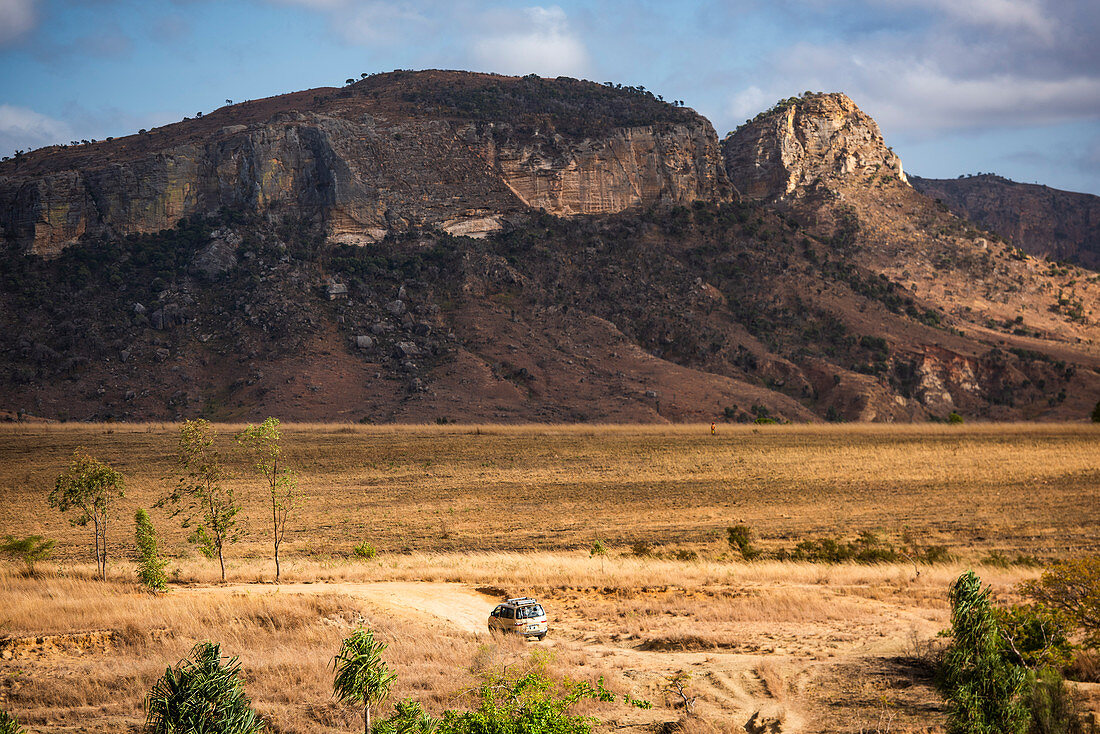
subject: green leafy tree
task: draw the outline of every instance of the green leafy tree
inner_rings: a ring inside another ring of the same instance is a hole
[[[0,544],[0,552],[24,562],[26,566],[28,575],[35,576],[35,563],[48,559],[56,542],[52,540],[45,540],[42,536],[32,535],[24,538],[16,538],[12,536],[8,536],[3,544]]]
[[[950,591],[952,630],[952,641],[946,651],[938,674],[938,683],[949,703],[949,718],[948,731],[952,734],[1019,734],[1026,730],[1030,718],[1020,698],[1027,688],[1024,670],[1010,663],[1004,651],[1004,640],[989,598],[989,589],[983,589],[979,578],[971,570],[957,578]]]
[[[269,417],[257,426],[251,424],[237,436],[237,441],[250,454],[254,472],[264,480],[269,495],[272,523],[276,583],[280,578],[280,567],[279,550],[284,538],[288,520],[298,502],[297,479],[293,472],[280,464],[281,450],[280,421],[273,417]]]
[[[149,734],[258,734],[264,731],[265,725],[257,713],[251,709],[251,701],[244,691],[239,676],[240,666],[236,657],[223,661],[220,652],[220,645],[207,642],[195,646],[187,658],[179,662],[175,668],[168,668],[162,678],[157,681],[145,699],[146,716],[145,731]]]
[[[21,726],[15,716],[0,709],[0,734],[25,734],[25,730]]]
[[[171,504],[174,508],[172,516],[182,516],[182,527],[194,527],[190,540],[199,544],[205,555],[210,558],[217,557],[221,570],[221,579],[225,582],[224,546],[238,537],[237,516],[241,508],[232,489],[225,486],[224,481],[231,477],[215,447],[216,432],[209,422],[204,419],[185,421],[180,427],[178,450],[179,477],[175,490],[157,505]]]
[[[334,694],[339,700],[349,703],[361,703],[364,707],[365,734],[371,734],[371,707],[381,703],[389,696],[396,674],[389,671],[381,656],[387,645],[375,640],[373,631],[360,628],[342,642],[341,649],[333,659],[334,679]]]
[[[167,587],[167,576],[164,569],[168,562],[159,556],[156,533],[147,512],[144,508],[139,508],[135,514],[135,544],[137,549],[139,565],[138,575],[142,584],[152,591],[157,592],[165,591]]]
[[[1037,603],[1050,609],[1060,611],[1071,624],[1083,633],[1085,646],[1100,647],[1100,556],[1061,561],[1046,570],[1039,579],[1022,584],[1020,588],[1023,593]]]
[[[63,512],[75,511],[77,515],[69,520],[73,526],[93,525],[95,556],[98,573],[101,579],[106,579],[107,556],[107,535],[112,501],[124,496],[124,477],[109,465],[92,457],[82,449],[77,449],[68,470],[58,477],[54,488],[48,496],[49,505]]]

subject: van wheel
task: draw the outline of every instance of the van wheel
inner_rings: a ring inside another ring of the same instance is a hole
[[[541,642],[544,638],[546,636],[546,632],[542,634],[536,635],[536,639]]]

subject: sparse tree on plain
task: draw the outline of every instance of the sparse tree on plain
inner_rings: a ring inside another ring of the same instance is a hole
[[[374,640],[373,631],[360,628],[342,642],[341,649],[333,660],[334,678],[334,694],[339,700],[349,703],[361,703],[364,707],[365,734],[371,734],[371,707],[381,703],[389,696],[396,674],[390,672],[380,654],[387,648],[386,644]]]
[[[92,457],[83,449],[77,449],[69,469],[57,478],[55,485],[48,498],[49,504],[64,513],[74,509],[78,514],[69,521],[74,526],[86,526],[91,522],[94,530],[94,543],[97,572],[101,579],[106,580],[107,554],[107,533],[112,500],[124,497],[124,477],[109,465]]]
[[[237,436],[237,440],[250,456],[255,473],[263,478],[268,491],[272,513],[274,557],[277,584],[280,579],[280,564],[279,553],[289,518],[298,503],[297,479],[295,474],[280,463],[281,453],[281,436],[279,419],[269,417],[259,425],[250,425]]]
[[[184,422],[180,427],[178,450],[179,477],[176,488],[157,505],[170,504],[174,506],[173,517],[183,515],[182,526],[186,528],[197,522],[189,540],[198,544],[208,558],[218,557],[222,581],[225,582],[224,546],[237,538],[237,515],[241,508],[232,489],[223,485],[230,475],[215,447],[216,431],[205,418]]]

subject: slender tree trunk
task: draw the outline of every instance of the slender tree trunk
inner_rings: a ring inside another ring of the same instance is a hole
[[[226,579],[224,562],[221,543],[219,538],[217,546],[218,556],[220,565],[221,573],[221,581],[225,584]]]
[[[273,518],[274,552],[274,556],[276,571],[276,583],[279,583],[280,579],[279,548],[278,517],[277,511],[276,494],[273,486],[271,497],[272,498]]]
[[[371,724],[370,707],[368,704],[365,708],[365,734],[370,734],[371,730]]]
[[[102,580],[106,582],[107,552],[107,540],[108,518],[106,512],[105,512],[103,520],[102,533],[102,568],[101,572]]]

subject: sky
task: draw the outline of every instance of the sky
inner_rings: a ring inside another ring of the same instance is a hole
[[[239,101],[321,86],[341,86],[346,78],[393,69],[447,68],[515,74],[560,75],[643,86],[669,99],[681,100],[711,120],[720,136],[780,99],[808,91],[845,92],[878,123],[908,172],[941,178],[988,171],[1021,181],[1100,195],[1100,0],[661,0],[576,0],[543,5],[459,0],[0,0],[0,156],[53,143],[125,135]]]

